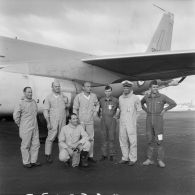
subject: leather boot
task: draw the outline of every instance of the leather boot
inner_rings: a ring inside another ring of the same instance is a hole
[[[86,151],[82,151],[80,157],[80,166],[83,167],[88,167],[88,152]]]

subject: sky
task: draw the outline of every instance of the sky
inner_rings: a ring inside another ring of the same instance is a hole
[[[17,37],[23,40],[45,44],[63,48],[70,49],[97,55],[106,55],[128,53],[138,53],[145,52],[155,30],[162,16],[162,12],[151,4],[156,4],[164,9],[174,13],[174,22],[172,44],[172,50],[186,50],[195,49],[195,0],[106,0],[27,0],[0,0],[0,35],[10,37]],[[176,87],[170,87],[162,90],[161,92],[176,100],[179,103],[193,101],[195,105],[195,76],[191,76],[186,78],[183,83]]]

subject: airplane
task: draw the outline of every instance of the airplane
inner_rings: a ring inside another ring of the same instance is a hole
[[[149,85],[152,79],[157,79],[161,88],[177,85],[183,81],[187,75],[191,75],[195,73],[195,55],[194,51],[174,51],[170,52],[173,26],[174,18],[173,14],[165,11],[148,47],[146,53],[136,54],[129,54],[109,56],[97,56],[80,52],[24,41],[23,40],[0,37],[0,113],[0,117],[3,117],[12,115],[14,107],[22,95],[22,91],[25,86],[31,86],[33,90],[33,97],[37,102],[40,114],[42,111],[45,96],[51,92],[51,84],[54,79],[58,79],[61,83],[62,93],[68,97],[71,102],[76,94],[80,92],[84,81],[91,81],[93,90],[99,97],[103,95],[105,85],[110,84],[113,88],[113,96],[119,96],[122,92],[122,88],[120,82],[127,79],[134,81],[134,94],[143,94],[149,89]],[[180,80],[174,80],[174,78],[181,78]]]

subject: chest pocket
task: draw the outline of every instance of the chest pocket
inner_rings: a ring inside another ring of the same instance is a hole
[[[128,112],[129,113],[134,111],[135,110],[134,106],[135,106],[133,102],[128,102],[125,109],[127,113]]]
[[[157,112],[161,112],[163,108],[163,104],[164,105],[162,101],[157,100],[155,103],[156,111]]]
[[[59,97],[60,98],[51,100],[51,103],[50,104],[53,109],[60,109],[58,108],[62,109],[65,109],[66,106],[65,101],[63,98]]]
[[[146,103],[148,112],[151,113],[153,109],[151,108],[153,108],[152,101],[147,100]]]
[[[33,101],[32,103],[30,103],[22,104],[22,113],[26,115],[27,116],[32,115],[36,115],[37,111],[37,108],[35,104],[34,103]]]
[[[70,134],[71,141],[73,144],[79,140],[80,136],[80,132],[77,131]]]
[[[60,106],[64,109],[65,109],[66,105],[65,101],[62,97],[59,102],[60,102]]]

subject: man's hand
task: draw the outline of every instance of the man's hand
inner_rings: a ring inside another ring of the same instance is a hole
[[[71,149],[75,149],[79,147],[79,145],[83,145],[82,144],[78,142],[76,143],[75,143],[73,148]]]
[[[114,115],[113,118],[117,120],[119,119],[119,115]]]
[[[68,148],[66,148],[70,156],[71,154],[72,156],[73,150],[73,148],[72,150],[69,146]]]
[[[47,125],[47,129],[50,130],[52,129],[52,127],[50,122],[48,122]]]
[[[161,113],[161,115],[165,115],[164,114],[166,111],[164,108]]]
[[[98,121],[100,118],[98,116],[97,112],[94,112],[93,115],[93,119]]]
[[[20,127],[20,123],[16,123],[18,127]]]

